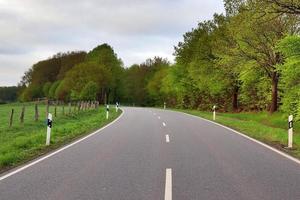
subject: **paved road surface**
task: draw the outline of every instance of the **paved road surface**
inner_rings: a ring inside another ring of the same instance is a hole
[[[0,200],[9,200],[122,200],[219,200],[223,199],[230,200],[300,200],[300,165],[260,145],[226,129],[198,118],[175,112],[146,108],[124,108],[124,113],[118,121],[94,135],[42,161],[0,181]]]

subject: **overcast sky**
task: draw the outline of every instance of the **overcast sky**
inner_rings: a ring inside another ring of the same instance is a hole
[[[173,46],[182,40],[182,35],[196,26],[199,21],[211,19],[214,13],[219,13],[223,12],[223,4],[222,0],[86,0],[0,0],[0,86],[9,85],[16,85],[19,81],[24,72],[39,60],[46,59],[56,53],[77,50],[83,50],[88,51],[100,44],[105,43],[109,43],[124,63],[126,67],[136,63],[140,63],[150,57],[158,56],[165,57],[173,62]]]

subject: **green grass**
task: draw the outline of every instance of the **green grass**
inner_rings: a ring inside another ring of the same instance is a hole
[[[20,123],[19,117],[22,107],[20,104],[7,104],[5,105],[0,105],[0,172],[30,160],[72,141],[77,138],[81,137],[107,124],[115,119],[120,115],[121,111],[117,113],[112,110],[110,113],[110,119],[106,121],[106,115],[104,107],[100,107],[96,110],[76,111],[74,106],[70,115],[69,112],[68,107],[65,107],[65,116],[62,112],[62,107],[57,107],[57,117],[53,117],[53,124],[51,136],[51,146],[45,146],[46,136],[46,105],[39,105],[39,110],[40,118],[36,123],[34,120],[34,104],[27,104],[25,114],[24,124]],[[14,118],[12,127],[9,127],[9,118],[12,107],[15,111]],[[54,113],[54,107],[50,107],[49,113]]]
[[[250,112],[246,112],[242,113],[217,113],[216,122],[232,128],[249,136],[272,146],[291,155],[295,157],[300,158],[300,122],[294,122],[294,128],[293,149],[289,150],[285,149],[287,145],[288,139],[288,124],[287,120],[288,116],[282,113],[275,113],[271,115],[269,113],[263,112],[256,113]],[[202,117],[207,119],[212,120],[212,112],[203,112],[195,110],[182,110],[178,110],[179,111]]]

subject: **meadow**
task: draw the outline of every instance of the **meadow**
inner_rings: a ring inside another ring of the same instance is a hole
[[[113,109],[111,109],[109,119],[106,119],[106,111],[103,105],[96,108],[89,108],[78,111],[78,106],[75,105],[71,107],[61,105],[56,107],[56,117],[54,116],[55,110],[55,106],[49,106],[49,112],[53,114],[53,125],[51,135],[51,141],[50,146],[45,146],[46,138],[46,104],[38,104],[39,118],[36,122],[35,117],[35,104],[31,103],[22,104],[17,103],[13,104],[8,104],[0,105],[0,172],[2,172],[17,165],[24,163],[72,141],[102,127],[115,119],[120,115],[121,111],[117,112]],[[24,122],[21,124],[20,117],[23,105],[25,108]],[[12,108],[14,110],[14,114],[11,128],[10,126],[10,117]]]

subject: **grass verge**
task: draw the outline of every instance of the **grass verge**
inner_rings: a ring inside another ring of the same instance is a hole
[[[294,127],[293,148],[289,149],[283,148],[287,146],[288,138],[288,128],[287,116],[282,113],[276,113],[271,115],[267,113],[263,112],[259,113],[249,113],[217,113],[216,122],[231,128],[251,137],[256,139],[287,153],[299,159],[300,159],[300,123],[298,122],[294,123]],[[204,118],[212,121],[212,112],[205,112],[194,110],[189,110],[175,109],[178,111],[190,114]]]
[[[116,119],[121,114],[121,110],[117,113],[113,111],[110,112],[110,118],[106,121],[106,112],[103,106],[95,110],[89,110],[77,112],[72,112],[69,114],[63,114],[57,107],[59,114],[53,120],[53,125],[51,135],[51,146],[45,146],[46,136],[46,130],[45,117],[40,117],[39,121],[35,122],[34,119],[34,106],[30,105],[26,106],[26,113],[24,122],[22,125],[18,120],[18,114],[21,109],[21,105],[14,104],[0,105],[0,173],[47,153],[88,134],[102,127]],[[12,107],[15,109],[14,123],[12,127],[8,127],[8,114]],[[45,113],[47,107],[43,106],[39,106],[40,113]],[[50,112],[53,112],[54,108],[50,108]]]

